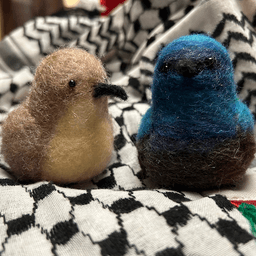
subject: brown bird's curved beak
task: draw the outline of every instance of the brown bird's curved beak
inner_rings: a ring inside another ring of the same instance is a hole
[[[119,98],[123,100],[127,100],[128,97],[124,89],[119,86],[115,85],[107,84],[103,83],[99,83],[99,84],[95,86],[94,90],[93,97],[98,98],[104,96],[114,96]]]

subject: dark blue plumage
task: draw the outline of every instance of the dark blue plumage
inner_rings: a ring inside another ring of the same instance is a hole
[[[182,181],[184,176],[189,180],[191,176],[196,179],[195,172],[199,172],[197,177],[200,181],[200,166],[196,166],[198,161],[203,164],[204,174],[208,174],[209,178],[216,179],[216,185],[222,185],[225,177],[229,177],[228,183],[232,183],[230,179],[237,180],[223,171],[234,164],[234,173],[241,169],[243,174],[254,155],[248,152],[249,147],[254,154],[255,150],[253,134],[254,119],[247,106],[238,99],[234,80],[232,63],[226,48],[216,41],[208,36],[202,34],[185,36],[173,41],[160,52],[155,68],[152,89],[152,105],[143,117],[137,136],[137,145],[140,163],[144,172],[156,179],[159,171],[161,175],[160,183],[166,185],[166,179],[166,175],[170,178],[167,185],[176,185],[176,179],[186,187],[186,181]],[[188,184],[188,187],[205,188],[209,185]],[[188,167],[185,162],[190,157],[199,158],[194,163],[190,161]],[[220,179],[211,175],[218,172],[222,173]],[[232,158],[231,162],[227,161],[229,166],[225,166],[225,153],[227,160]],[[241,149],[242,140],[246,144],[245,149]],[[153,163],[156,159],[161,160],[160,164]],[[170,165],[176,166],[168,170]],[[167,174],[161,173],[163,168]],[[173,171],[176,178],[171,177]],[[235,153],[239,151],[240,157]],[[232,152],[227,155],[227,150]],[[241,159],[246,154],[245,160]],[[223,163],[219,164],[220,158]],[[206,160],[201,159],[202,155]],[[212,158],[215,154],[219,155]],[[142,159],[147,158],[146,162]],[[181,167],[184,172],[180,171]]]

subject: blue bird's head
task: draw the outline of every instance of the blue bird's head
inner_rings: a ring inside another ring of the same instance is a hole
[[[214,39],[206,35],[196,34],[181,37],[168,44],[159,54],[155,69],[152,88],[153,98],[153,104],[156,103],[162,102],[169,99],[170,95],[180,94],[184,94],[189,98],[186,100],[191,100],[190,96],[194,97],[193,92],[203,93],[207,92],[208,95],[232,95],[236,98],[236,89],[233,78],[233,69],[231,60],[228,52],[225,47]]]

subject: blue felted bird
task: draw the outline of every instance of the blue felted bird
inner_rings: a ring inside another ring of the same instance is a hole
[[[206,189],[235,184],[241,180],[246,170],[253,159],[256,151],[255,141],[253,133],[254,119],[248,107],[238,99],[234,80],[232,63],[227,49],[214,39],[206,35],[200,34],[195,34],[181,37],[175,40],[162,49],[158,57],[154,72],[152,90],[152,104],[142,119],[137,136],[138,159],[144,174],[159,184],[165,187],[188,189]]]

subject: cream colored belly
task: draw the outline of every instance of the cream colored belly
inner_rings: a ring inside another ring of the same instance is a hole
[[[46,180],[51,180],[56,182],[65,183],[83,181],[91,178],[97,175],[105,169],[112,156],[113,146],[113,133],[111,123],[108,116],[103,116],[93,115],[79,119],[79,116],[75,115],[72,108],[58,123],[56,131],[56,134],[50,142],[48,146],[48,154],[42,166],[43,167],[42,178]]]

